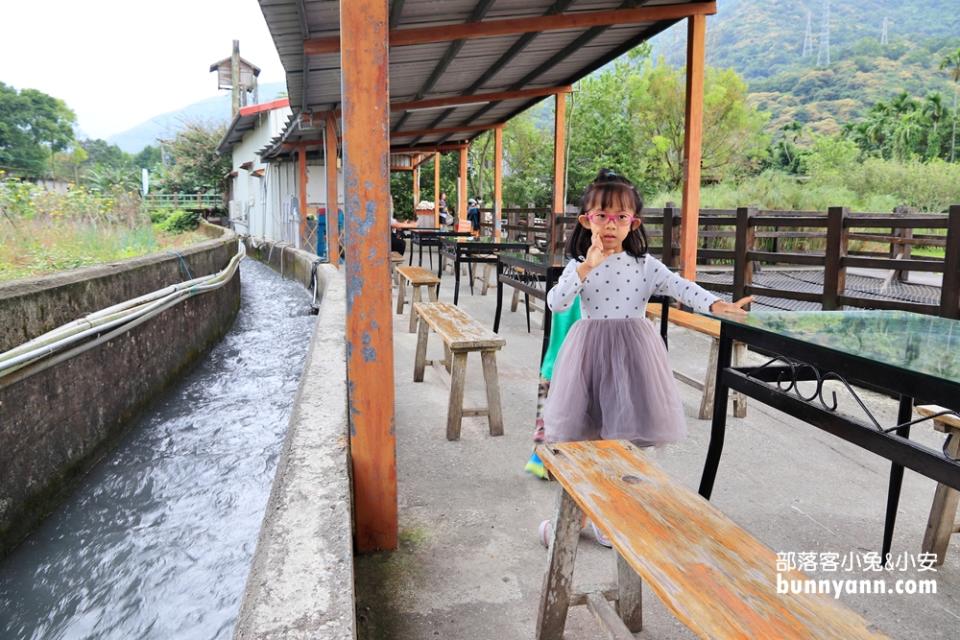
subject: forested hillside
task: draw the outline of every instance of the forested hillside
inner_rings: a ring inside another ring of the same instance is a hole
[[[938,67],[945,56],[960,45],[960,4],[953,0],[760,0],[719,0],[719,13],[710,19],[708,29],[708,65],[733,68],[747,80],[754,104],[773,114],[768,129],[775,132],[795,120],[820,133],[836,133],[841,125],[865,114],[873,104],[903,91],[920,98],[936,91],[952,99],[953,85],[948,74]],[[663,57],[669,64],[684,64],[683,30],[675,28],[655,40],[654,58]],[[827,53],[827,26],[829,26],[829,63]]]

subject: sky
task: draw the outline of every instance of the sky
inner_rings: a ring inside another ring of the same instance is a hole
[[[140,0],[49,0],[42,2],[4,2],[0,27],[0,81],[17,89],[34,88],[61,99],[75,112],[80,137],[106,138],[160,114],[182,108],[194,102],[218,95],[216,74],[209,72],[209,65],[231,55],[233,39],[239,39],[241,56],[262,69],[259,82],[282,82],[285,76],[257,0],[167,0],[147,3]]]

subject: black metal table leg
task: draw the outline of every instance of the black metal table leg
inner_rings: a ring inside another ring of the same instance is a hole
[[[430,267],[431,271],[433,268],[433,250],[432,252],[433,246],[431,245],[429,246],[428,247],[428,255]]]
[[[454,267],[455,279],[454,302],[454,306],[458,305],[461,276],[460,269],[461,271],[460,254],[459,250],[455,250]]]
[[[661,303],[661,307],[660,330],[663,341],[666,348],[669,348],[668,341],[668,329],[669,321],[668,317],[670,306],[670,299],[665,297],[664,297]]]
[[[894,462],[891,466],[888,489],[884,530],[881,555],[885,562],[888,559],[891,547],[902,484],[904,467]],[[899,403],[898,420],[897,424],[904,424],[911,421],[913,409],[913,399],[902,395]],[[909,438],[910,432],[910,425],[894,430],[898,436]]]
[[[531,326],[530,309],[529,294],[524,291],[525,303],[526,321],[528,333],[532,332],[531,331]]]
[[[719,343],[711,435],[707,455],[698,493],[709,501],[711,495],[722,451],[725,433],[725,427],[729,389],[724,380],[723,372],[731,365],[733,340],[727,332],[726,325],[722,325]]]
[[[494,333],[499,333],[499,328],[502,310],[503,290],[503,282],[501,281],[501,277],[503,270],[502,264],[498,259],[496,276],[497,278],[496,309],[493,329]]]
[[[411,249],[410,254],[408,260],[408,265],[412,267],[413,259],[413,248],[411,245]],[[422,253],[422,249],[421,247],[421,251]]]
[[[467,262],[468,268],[468,272],[470,283],[470,291],[471,295],[474,295],[474,279],[473,262],[469,260]]]
[[[444,265],[444,255],[442,250],[442,246],[438,248],[438,270],[437,272],[438,278],[442,278],[442,273]],[[431,270],[432,268],[432,262],[431,264]]]
[[[552,313],[546,303],[544,303],[545,309],[544,314],[543,335],[541,353],[541,366],[543,362],[549,346],[550,333],[552,326]]]

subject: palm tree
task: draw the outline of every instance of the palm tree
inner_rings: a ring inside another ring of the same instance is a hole
[[[927,159],[939,158],[941,152],[941,141],[938,129],[940,123],[946,114],[946,109],[943,103],[943,98],[941,94],[937,93],[932,93],[927,96],[922,107],[922,111],[925,117],[932,126],[932,130],[927,137]]]
[[[942,61],[940,65],[940,69],[948,69],[952,79],[955,83],[955,92],[953,112],[953,127],[951,149],[951,162],[954,162],[956,157],[956,134],[957,112],[957,98],[960,91],[960,47],[956,51],[946,56]]]

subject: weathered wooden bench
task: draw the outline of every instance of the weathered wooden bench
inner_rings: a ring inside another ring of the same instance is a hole
[[[612,640],[628,640],[642,628],[641,585],[644,581],[680,622],[702,638],[829,638],[844,639],[881,637],[863,619],[827,595],[778,593],[778,576],[787,581],[808,579],[796,570],[777,572],[777,555],[733,522],[708,501],[667,476],[641,451],[626,441],[588,441],[538,446],[537,452],[546,467],[562,486],[540,601],[536,633],[537,640],[561,640],[569,606],[585,604]],[[618,585],[588,593],[574,593],[572,581],[578,542],[584,513],[609,538],[617,554]]]
[[[428,303],[418,302],[413,305],[420,320],[414,370],[414,382],[422,382],[427,361],[426,356],[428,337],[431,328],[443,342],[445,352],[444,365],[450,373],[450,392],[447,417],[447,440],[459,440],[462,418],[466,416],[487,416],[491,436],[503,435],[504,430],[495,352],[505,345],[505,340],[485,328],[458,307],[445,303],[434,302]],[[465,409],[463,405],[467,357],[470,352],[480,352],[486,389],[487,408]],[[432,360],[429,364],[438,364]]]
[[[952,535],[960,532],[960,523],[956,522],[956,515],[960,498],[960,492],[942,484],[937,484],[922,545],[922,552],[936,554],[936,565],[942,564]],[[919,405],[914,408],[922,416],[929,417],[934,416],[933,423],[936,430],[947,434],[947,440],[944,446],[944,454],[954,459],[960,458],[960,418],[946,409],[936,405]]]
[[[668,314],[669,323],[706,335],[712,339],[708,360],[705,379],[701,382],[677,370],[673,372],[677,379],[703,392],[698,417],[702,420],[711,419],[713,409],[721,321],[671,307]],[[745,418],[747,408],[746,397],[738,392],[733,392],[734,417]],[[732,359],[733,366],[737,366],[745,355],[745,345],[735,341]],[[661,304],[649,304],[646,311],[647,318],[660,319],[662,311]]]
[[[399,280],[396,271],[397,266],[403,263],[404,259],[402,255],[396,251],[392,251],[390,258],[390,274],[392,286],[399,286]]]
[[[409,332],[413,334],[416,330],[417,317],[412,305],[423,300],[421,289],[425,287],[428,293],[428,299],[435,302],[438,298],[438,291],[440,284],[440,279],[434,273],[418,266],[401,266],[396,268],[398,280],[397,314],[402,315],[405,302],[406,284],[412,285],[412,293],[410,311]]]

